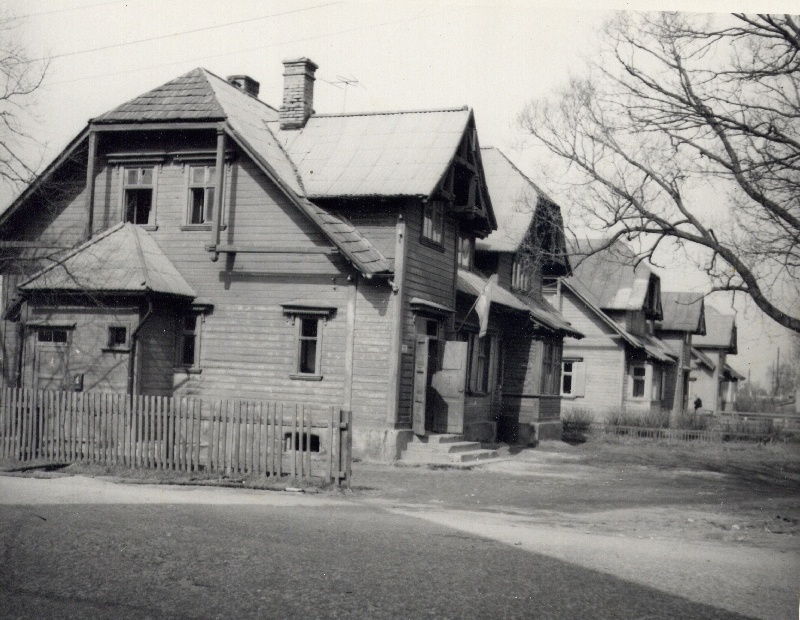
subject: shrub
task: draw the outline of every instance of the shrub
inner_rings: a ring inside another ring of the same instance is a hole
[[[695,411],[687,411],[689,410],[680,412],[676,418],[675,425],[674,427],[678,429],[691,430],[707,430],[710,425],[710,416],[707,414],[701,414]]]
[[[565,442],[574,444],[586,442],[588,434],[594,421],[594,415],[591,411],[584,409],[576,409],[561,413],[562,427],[562,438]]]

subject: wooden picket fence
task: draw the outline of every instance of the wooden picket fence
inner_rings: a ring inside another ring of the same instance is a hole
[[[352,413],[328,407],[259,401],[208,399],[189,397],[126,396],[121,394],[42,391],[18,388],[0,390],[0,457],[19,461],[82,462],[161,470],[202,471],[230,474],[251,474],[278,477],[288,474],[292,481],[322,479],[332,483],[348,485],[351,477],[352,449]]]

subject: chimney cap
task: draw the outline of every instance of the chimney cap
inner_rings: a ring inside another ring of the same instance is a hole
[[[320,67],[317,64],[308,58],[306,57],[297,57],[293,58],[287,58],[282,61],[283,65],[296,65],[303,64],[313,71],[314,71]]]

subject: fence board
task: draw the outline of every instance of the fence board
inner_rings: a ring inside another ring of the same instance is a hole
[[[0,457],[26,462],[41,459],[192,472],[207,471],[252,476],[290,476],[292,483],[320,477],[340,484],[351,477],[352,418],[350,413],[329,407],[261,401],[111,394],[5,388],[0,391]]]

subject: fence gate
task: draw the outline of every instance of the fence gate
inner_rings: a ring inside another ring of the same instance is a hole
[[[83,462],[153,469],[247,474],[278,477],[288,475],[294,481],[315,479],[349,486],[352,458],[352,412],[303,404],[183,397],[129,396],[120,394],[41,391],[19,388],[0,390],[0,457],[24,461],[42,460],[62,462]]]

